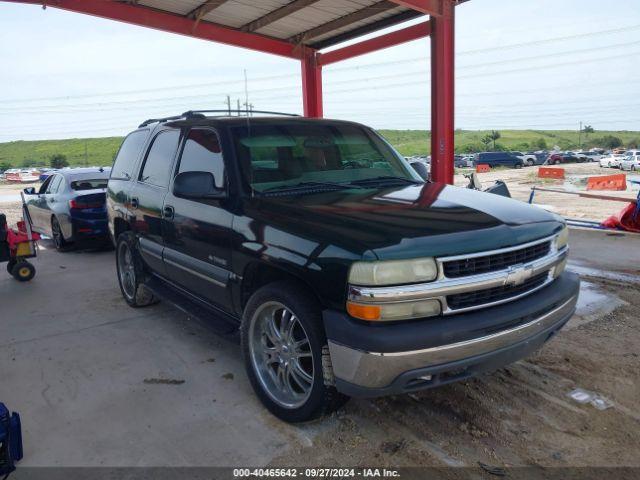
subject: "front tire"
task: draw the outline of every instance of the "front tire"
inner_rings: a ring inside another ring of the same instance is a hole
[[[252,295],[245,308],[241,330],[241,341],[246,371],[255,393],[267,409],[277,417],[288,422],[305,422],[339,409],[349,398],[341,394],[332,385],[326,385],[323,366],[323,352],[327,354],[327,342],[322,323],[320,308],[315,299],[306,291],[289,282],[277,282],[261,288]]]
[[[147,287],[142,283],[145,277],[144,266],[136,247],[135,235],[131,232],[124,232],[118,238],[116,249],[116,262],[118,282],[123,296],[125,300],[131,307],[138,308],[147,306],[159,302]]]

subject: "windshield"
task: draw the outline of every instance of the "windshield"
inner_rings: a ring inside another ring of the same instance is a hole
[[[107,187],[108,179],[104,178],[105,179],[86,179],[74,181],[70,183],[71,188],[76,191],[88,190],[99,189],[106,189]]]
[[[254,191],[282,190],[298,187],[302,184],[310,185],[349,184],[353,182],[396,179],[412,182],[423,182],[416,172],[379,137],[368,130],[357,125],[335,124],[303,124],[283,123],[266,125],[251,125],[233,128],[232,132],[239,161],[242,168],[244,181]]]

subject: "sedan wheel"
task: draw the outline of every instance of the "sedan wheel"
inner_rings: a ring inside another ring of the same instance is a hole
[[[68,243],[65,239],[60,226],[59,222],[56,217],[53,217],[51,223],[52,236],[55,246],[58,251],[64,251],[68,245]]]

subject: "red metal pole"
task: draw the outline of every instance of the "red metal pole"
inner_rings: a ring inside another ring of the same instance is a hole
[[[316,51],[305,51],[301,59],[302,69],[303,105],[304,117],[319,118],[323,118],[322,78],[322,67],[319,63]]]
[[[431,137],[431,174],[434,181],[453,184],[454,168],[454,89],[455,82],[454,71],[454,4],[449,0],[444,0],[443,5],[443,16],[431,17]]]

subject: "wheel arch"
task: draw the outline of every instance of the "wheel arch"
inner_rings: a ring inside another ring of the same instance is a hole
[[[240,297],[240,307],[242,312],[253,293],[262,287],[271,283],[282,281],[288,281],[294,283],[308,291],[316,300],[320,305],[324,305],[316,290],[312,286],[303,276],[292,272],[278,266],[257,261],[252,261],[245,266],[241,282]]]

